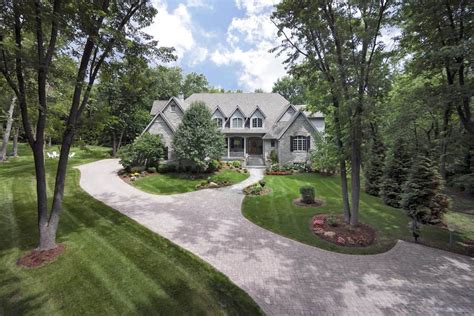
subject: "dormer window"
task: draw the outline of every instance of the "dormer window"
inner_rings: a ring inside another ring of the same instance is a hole
[[[216,122],[217,127],[222,128],[223,126],[223,119],[221,118],[214,118],[215,124]]]
[[[170,112],[175,112],[176,110],[176,104],[172,103],[170,106]]]
[[[253,118],[252,121],[252,128],[262,128],[263,126],[263,122],[262,118]]]
[[[238,118],[233,118],[232,121],[232,128],[242,128],[243,126],[243,120],[244,119],[236,117]]]

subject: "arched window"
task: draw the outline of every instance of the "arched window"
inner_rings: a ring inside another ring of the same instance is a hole
[[[232,128],[242,128],[243,126],[243,120],[244,119],[236,117],[238,118],[233,118],[232,121]]]
[[[214,120],[216,124],[219,128],[222,128],[223,123],[223,119],[221,118],[214,118]]]
[[[262,118],[253,118],[252,121],[252,128],[262,128],[263,126],[263,122]]]

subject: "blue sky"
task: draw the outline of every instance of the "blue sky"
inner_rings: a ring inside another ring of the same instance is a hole
[[[281,59],[268,52],[269,49],[277,45],[276,29],[269,19],[271,13],[277,0],[188,0],[184,1],[170,0],[155,0],[154,5],[159,9],[153,25],[144,30],[159,41],[161,46],[172,46],[176,48],[178,59],[176,64],[183,68],[185,72],[196,72],[205,74],[211,85],[228,89],[241,89],[245,91],[254,91],[257,87],[269,92],[274,82],[286,73]]]

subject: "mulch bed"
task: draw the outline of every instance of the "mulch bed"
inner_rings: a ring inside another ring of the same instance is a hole
[[[308,203],[302,202],[301,198],[297,198],[293,200],[293,204],[298,205],[296,206],[309,207],[318,207],[323,205],[324,204],[324,200],[319,199],[315,199],[313,203]]]
[[[16,264],[27,268],[35,268],[40,267],[48,263],[52,262],[56,260],[60,254],[64,252],[66,248],[64,244],[58,244],[56,248],[48,250],[42,251],[37,250],[33,250],[27,253],[19,259]]]
[[[328,218],[330,215],[326,214],[322,214],[320,215],[315,215],[311,222],[311,229],[317,236],[325,240],[338,245],[348,247],[366,247],[371,245],[374,243],[376,234],[374,229],[365,224],[360,224],[354,228],[344,222],[343,216],[337,216],[331,215],[331,217],[335,219],[335,225],[329,225]]]

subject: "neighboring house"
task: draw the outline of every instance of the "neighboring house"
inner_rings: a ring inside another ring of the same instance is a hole
[[[161,135],[167,149],[168,160],[173,160],[172,143],[174,133],[181,121],[184,112],[194,101],[202,101],[207,105],[212,114],[213,119],[225,136],[226,149],[221,158],[225,160],[245,159],[247,165],[263,165],[272,150],[277,152],[280,164],[309,161],[309,150],[314,146],[314,134],[323,131],[325,126],[323,115],[319,113],[310,113],[305,111],[303,105],[292,105],[283,97],[277,93],[196,93],[184,100],[174,97],[166,101],[159,100],[154,102],[151,112],[153,118],[143,132]]]

